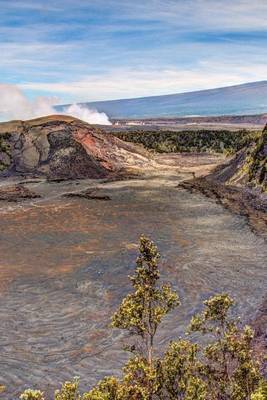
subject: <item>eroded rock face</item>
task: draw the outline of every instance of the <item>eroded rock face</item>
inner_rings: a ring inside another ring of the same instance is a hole
[[[71,117],[59,116],[51,116],[28,121],[16,121],[0,124],[0,172],[3,177],[15,174],[45,176],[49,179],[103,178],[109,176],[126,173],[133,168],[137,170],[152,163],[151,156],[142,147],[127,143],[88,124]]]
[[[246,147],[236,154],[236,155],[232,160],[222,167],[218,168],[213,175],[214,178],[222,183],[227,183],[235,185],[245,186],[247,185],[260,188],[264,191],[267,191],[267,124],[261,135],[250,145]]]

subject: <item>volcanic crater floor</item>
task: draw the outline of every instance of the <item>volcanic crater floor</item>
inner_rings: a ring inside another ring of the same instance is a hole
[[[160,349],[170,340],[183,335],[192,315],[200,310],[202,301],[214,293],[227,292],[236,300],[235,312],[248,322],[252,319],[266,292],[266,273],[267,243],[249,229],[246,218],[234,214],[200,194],[193,194],[177,188],[177,184],[188,177],[188,171],[170,168],[175,161],[171,160],[167,169],[163,168],[142,178],[111,182],[87,180],[50,183],[40,180],[23,183],[43,197],[17,204],[0,203],[1,228],[0,237],[0,380],[8,389],[2,396],[6,399],[12,399],[28,387],[39,388],[51,393],[64,381],[76,375],[80,376],[82,389],[87,389],[105,375],[118,374],[127,356],[121,349],[123,338],[122,332],[109,328],[111,316],[122,299],[130,289],[128,275],[133,273],[138,250],[138,237],[143,233],[155,241],[162,255],[161,268],[163,280],[170,281],[181,297],[182,305],[165,319],[156,339]],[[66,193],[84,190],[91,187],[101,195],[110,197],[109,202],[92,199],[63,197]]]

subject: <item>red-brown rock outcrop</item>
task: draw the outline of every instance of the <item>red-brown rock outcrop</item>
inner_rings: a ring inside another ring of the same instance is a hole
[[[140,146],[125,142],[95,127],[75,118],[63,116],[50,116],[27,121],[13,121],[0,124],[0,169],[2,177],[16,174],[36,176],[45,176],[49,179],[66,179],[99,178],[121,175],[136,171],[152,162],[149,153]]]

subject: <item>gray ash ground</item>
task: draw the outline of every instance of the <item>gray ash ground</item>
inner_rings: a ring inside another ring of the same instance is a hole
[[[266,275],[267,243],[249,229],[246,218],[234,214],[204,196],[177,189],[177,185],[191,170],[181,172],[170,167],[147,175],[145,179],[126,180],[118,182],[75,181],[55,183],[32,182],[27,186],[43,198],[13,205],[1,203],[1,219],[0,244],[0,381],[7,386],[7,392],[1,398],[12,400],[28,386],[51,392],[63,381],[77,375],[81,377],[81,388],[87,389],[104,375],[118,374],[127,355],[121,351],[122,337],[121,332],[109,329],[110,317],[123,297],[130,288],[127,276],[133,272],[138,249],[138,237],[142,232],[156,242],[162,254],[162,275],[164,280],[170,281],[181,296],[182,305],[165,320],[157,338],[160,350],[169,340],[182,335],[192,315],[199,310],[203,300],[214,293],[227,292],[237,301],[235,312],[249,322],[258,308],[266,291]],[[111,197],[110,201],[104,201],[61,197],[65,193],[80,191],[89,188],[97,188],[97,193]],[[168,165],[175,164],[174,156]]]

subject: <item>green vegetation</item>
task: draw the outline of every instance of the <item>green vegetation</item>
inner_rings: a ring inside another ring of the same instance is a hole
[[[157,329],[163,318],[166,315],[173,309],[179,305],[179,300],[177,294],[173,292],[169,284],[165,284],[161,286],[157,285],[160,275],[159,273],[158,262],[160,256],[156,246],[142,235],[140,241],[140,254],[136,262],[136,268],[135,275],[130,278],[135,293],[130,293],[123,301],[117,312],[113,315],[112,322],[112,326],[118,328],[127,330],[131,334],[139,337],[138,349],[141,349],[137,352],[145,356],[145,361],[151,367],[153,363],[154,339]],[[136,345],[130,350],[136,355]]]
[[[8,133],[6,134],[2,134],[0,137],[0,172],[4,170],[8,167],[10,163],[11,149],[10,145],[7,140],[10,136]],[[2,152],[2,157],[1,155]]]
[[[251,183],[253,187],[257,187],[264,191],[267,191],[267,128],[262,132],[252,132],[244,130],[236,131],[221,130],[215,131],[210,130],[182,131],[175,132],[171,131],[123,131],[113,133],[118,137],[123,140],[141,144],[147,148],[159,152],[199,152],[222,153],[226,155],[232,155],[242,149],[241,153],[244,157],[235,169],[237,174],[245,175],[245,183]],[[240,153],[236,155],[239,157]]]
[[[83,394],[79,393],[79,379],[75,378],[70,382],[66,382],[55,393],[54,400],[266,400],[267,385],[260,373],[260,364],[254,355],[252,346],[253,332],[249,326],[242,327],[238,319],[230,317],[230,310],[233,305],[233,300],[226,294],[215,295],[204,302],[204,311],[192,318],[189,331],[207,336],[204,347],[188,339],[180,339],[170,342],[163,356],[155,347],[154,339],[159,327],[165,316],[179,306],[180,302],[178,296],[171,288],[169,284],[160,284],[159,259],[160,255],[155,244],[142,235],[140,241],[140,254],[136,263],[135,274],[130,278],[134,290],[126,296],[112,318],[112,326],[126,331],[131,335],[126,349],[130,354],[130,358],[124,367],[120,378],[112,376],[105,378],[89,391]],[[28,389],[20,396],[20,400],[44,400],[45,396],[41,391]]]
[[[260,187],[266,191],[267,189],[267,128],[265,128],[261,135],[257,139],[253,145],[248,149],[248,153],[243,168],[244,171],[248,173],[248,178],[249,182],[251,182],[255,185]]]
[[[267,398],[267,382],[263,380],[262,380],[257,390],[252,394],[251,399],[252,400],[266,400]]]
[[[158,152],[213,152],[233,154],[234,153],[252,142],[258,134],[257,132],[251,132],[244,130],[237,131],[219,130],[207,130],[185,131],[142,131],[124,131],[112,133],[116,136],[123,140],[132,142],[142,144],[148,149],[152,149]]]

